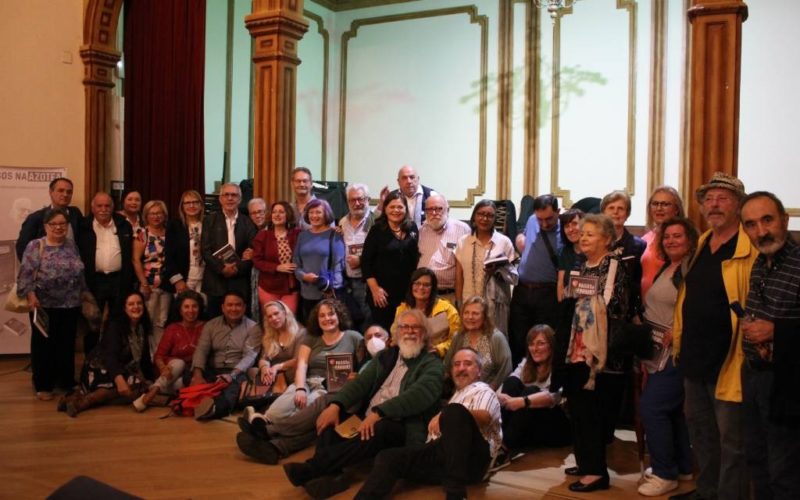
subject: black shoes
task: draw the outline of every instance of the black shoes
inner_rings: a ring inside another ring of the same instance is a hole
[[[315,500],[322,500],[327,499],[339,493],[346,491],[349,487],[349,483],[340,476],[326,475],[306,482],[303,486],[306,492]]]
[[[702,497],[698,494],[696,490],[691,490],[691,491],[683,493],[670,496],[668,500],[702,500]]]
[[[237,444],[242,453],[255,460],[261,463],[269,465],[276,465],[280,458],[279,452],[272,444],[268,442],[246,433],[241,432],[236,435]]]
[[[290,482],[296,487],[303,486],[314,478],[310,466],[306,463],[296,463],[284,463],[283,468],[285,473]]]
[[[569,490],[575,492],[579,492],[586,493],[601,490],[609,489],[610,485],[609,476],[602,476],[591,483],[585,484],[580,481],[577,481],[569,485]]]
[[[248,421],[245,417],[239,417],[237,420],[240,430],[245,433],[263,440],[269,440],[270,438],[266,426],[266,419],[256,417],[252,421]]]

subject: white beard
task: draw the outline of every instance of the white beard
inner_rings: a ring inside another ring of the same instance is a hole
[[[424,344],[409,340],[401,339],[398,345],[401,356],[405,359],[413,359],[419,356],[422,351]]]

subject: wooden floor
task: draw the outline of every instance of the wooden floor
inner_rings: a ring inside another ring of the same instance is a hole
[[[253,498],[297,499],[307,498],[302,489],[293,487],[286,479],[281,467],[254,463],[239,452],[234,440],[238,429],[234,419],[201,423],[188,418],[159,418],[168,412],[162,408],[152,408],[138,415],[127,406],[112,406],[88,411],[73,419],[55,410],[55,402],[40,402],[35,399],[30,384],[30,373],[21,370],[27,365],[27,358],[0,358],[0,498],[42,498],[76,475],[87,475],[135,495],[147,498]],[[494,499],[578,498],[609,499],[641,498],[636,491],[639,468],[632,432],[621,431],[608,453],[613,485],[609,491],[581,495],[572,493],[566,487],[572,479],[563,475],[563,467],[575,464],[570,448],[531,451],[492,477],[491,481],[469,488],[469,498]],[[399,487],[394,498],[403,499],[443,498],[442,489],[406,484]],[[357,483],[336,499],[352,498],[360,487]],[[311,449],[289,458],[297,462],[310,456]],[[690,483],[682,483],[680,492],[690,489]]]

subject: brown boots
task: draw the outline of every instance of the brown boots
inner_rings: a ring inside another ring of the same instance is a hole
[[[81,389],[69,395],[62,397],[58,403],[58,410],[66,412],[70,417],[76,417],[78,413],[99,405],[116,397],[116,391],[104,388],[100,388],[86,395]]]

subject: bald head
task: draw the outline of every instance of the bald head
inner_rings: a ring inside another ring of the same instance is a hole
[[[94,197],[91,204],[91,210],[94,217],[100,224],[108,225],[112,218],[113,209],[114,207],[113,200],[110,195],[104,192],[98,192]]]
[[[413,167],[405,165],[398,170],[398,185],[400,190],[404,196],[409,197],[413,196],[417,191],[419,184],[419,177]]]

